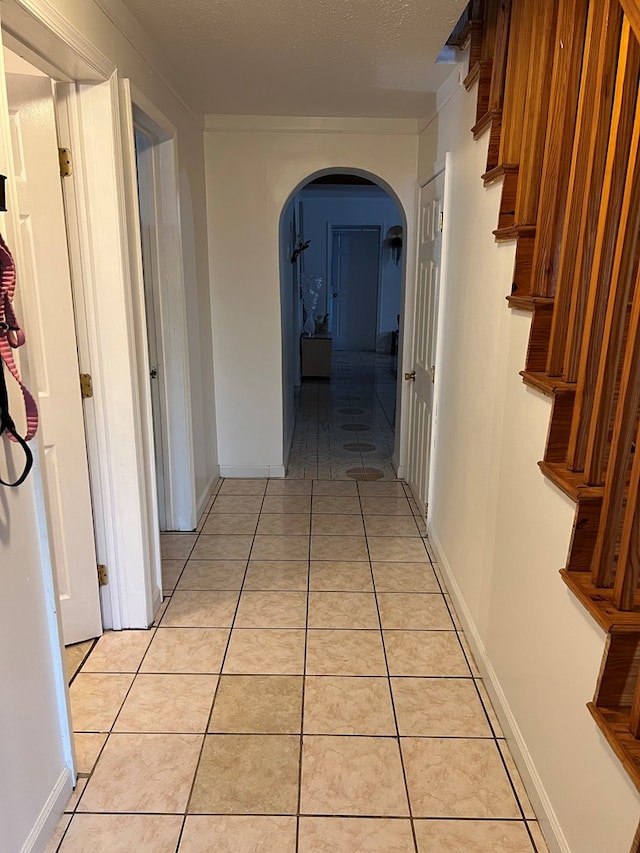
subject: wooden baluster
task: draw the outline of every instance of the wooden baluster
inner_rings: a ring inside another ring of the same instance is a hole
[[[614,89],[613,77],[617,61],[622,15],[618,0],[607,0],[603,3],[590,3],[587,27],[572,161],[568,185],[566,211],[561,243],[547,371],[550,375],[563,377],[565,381],[576,383],[593,252],[593,234],[596,228],[609,133],[609,125]]]
[[[526,93],[526,106],[522,136],[522,147],[519,162],[518,190],[516,198],[515,225],[531,225],[536,224],[549,104],[553,62],[554,36],[556,27],[558,4],[557,0],[536,0],[535,4],[529,4],[534,30]]]
[[[470,75],[477,74],[477,68],[482,56],[482,51],[484,24],[484,0],[472,0],[471,6],[470,35],[469,70]]]
[[[491,84],[489,98],[489,111],[493,112],[502,110],[504,96],[510,26],[512,0],[502,0],[497,11],[496,29]]]
[[[508,52],[504,98],[503,125],[500,144],[499,165],[518,165],[520,156],[526,103],[525,97],[531,48],[533,37],[533,20],[530,12],[531,4],[526,0],[512,0],[510,44],[518,46]]]
[[[617,225],[617,234],[601,351],[588,436],[585,464],[585,481],[590,484],[599,484],[603,482],[605,457],[609,439],[609,429],[618,376],[620,354],[622,349],[629,299],[637,254],[638,232],[640,225],[640,102],[637,95],[633,135],[628,164],[628,170],[621,212]],[[622,405],[626,389],[624,383],[630,376],[623,371],[618,408]],[[629,404],[634,424],[638,407],[637,402]],[[640,49],[634,39],[638,53],[638,63],[640,71]]]
[[[479,139],[489,126],[490,135],[487,154],[487,162],[485,173],[491,172],[498,164],[502,122],[502,108],[504,93],[509,37],[511,9],[511,0],[503,0],[496,3],[495,33],[493,47],[493,55],[490,67],[490,78],[488,90],[488,102],[486,111],[483,116],[478,109],[477,114],[478,118],[472,130],[475,139]]]
[[[633,131],[640,65],[640,49],[625,19],[623,23],[605,174],[595,238],[594,259],[590,280],[574,412],[569,440],[568,467],[575,471],[584,471],[592,413],[596,402],[595,395],[605,323],[606,309],[614,259],[614,251]]]
[[[554,296],[558,259],[562,235],[566,196],[572,153],[588,4],[588,0],[560,0],[555,39],[555,48],[548,121],[536,224],[536,237],[534,249],[532,271],[532,294],[540,296]]]
[[[636,438],[636,451],[634,455],[629,486],[618,559],[618,564],[614,584],[614,604],[620,610],[633,610],[640,577],[640,444],[640,429]]]
[[[607,474],[600,522],[592,559],[592,574],[594,585],[601,587],[610,587],[613,583],[614,561],[625,494],[627,490],[627,482],[632,443],[635,435],[640,401],[640,284],[636,272],[636,282],[620,387],[620,391],[616,413],[611,451]],[[619,560],[617,573],[624,572],[624,565]],[[636,209],[636,233],[640,223],[638,213]],[[636,184],[639,179],[636,170],[635,178]],[[640,458],[640,449],[636,455]]]

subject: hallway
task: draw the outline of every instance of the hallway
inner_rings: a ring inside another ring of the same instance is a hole
[[[303,379],[297,403],[296,424],[287,474],[288,478],[350,479],[363,480],[396,479],[391,460],[394,444],[397,355],[386,355],[377,353],[338,351],[333,354],[331,379]]]
[[[70,687],[80,779],[48,852],[97,853],[134,850],[138,853],[356,853],[445,853],[545,853],[545,843],[425,538],[405,486],[389,475],[393,397],[388,392],[389,359],[337,354],[338,381],[304,383],[291,478],[283,480],[224,480],[194,533],[162,534],[165,602],[151,630],[108,633],[94,644]],[[369,459],[359,450],[361,473],[347,471],[358,466],[338,447],[356,438],[378,446]],[[370,482],[367,468],[383,469],[385,478]],[[371,426],[369,430],[343,430],[346,423]]]

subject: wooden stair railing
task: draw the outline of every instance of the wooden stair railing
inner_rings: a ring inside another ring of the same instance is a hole
[[[512,292],[507,296],[510,307],[531,312],[531,328],[523,381],[554,400],[541,472],[577,504],[567,564],[560,572],[568,586],[608,635],[601,672],[589,710],[632,779],[640,790],[640,267],[640,0],[485,0],[474,5],[476,25],[471,34],[474,63],[465,84],[478,86],[474,138],[489,134],[485,185],[502,180],[502,194],[495,239],[517,241]]]
[[[628,162],[633,143],[637,95],[637,82],[640,65],[640,49],[625,21],[622,32],[607,155],[596,229],[594,254],[585,317],[577,382],[576,405],[568,449],[568,465],[572,470],[585,471],[586,458],[590,455],[591,469],[586,472],[587,482],[601,482],[600,472],[596,470],[602,453],[603,431],[608,425],[607,406],[608,401],[601,376],[615,368],[614,361],[602,347],[607,318],[612,321],[608,306],[619,301],[608,298],[620,287],[619,269],[614,269],[615,247],[625,240],[627,222],[621,220]],[[591,458],[595,452],[594,441],[598,444],[599,457],[595,461]],[[619,338],[619,334],[611,343],[615,346]]]
[[[606,0],[602,3],[590,3],[588,14],[573,147],[565,208],[564,223],[559,246],[559,265],[556,283],[555,304],[547,371],[552,376],[562,376],[567,382],[575,383],[577,379],[580,340],[584,319],[593,247],[589,237],[595,230],[598,212],[598,201],[604,177],[609,121],[613,100],[612,71],[616,66],[622,16],[618,0]]]

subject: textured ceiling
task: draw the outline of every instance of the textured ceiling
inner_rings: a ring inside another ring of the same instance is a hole
[[[435,65],[435,59],[465,6],[467,0],[123,0],[175,70],[177,88],[196,111],[203,113],[263,115],[422,118],[432,111],[434,93],[450,72],[450,66]]]

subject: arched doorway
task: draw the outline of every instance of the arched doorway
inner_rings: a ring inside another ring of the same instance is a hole
[[[325,169],[310,175],[295,188],[283,208],[280,221],[280,267],[282,331],[284,455],[288,476],[340,479],[394,479],[392,459],[396,447],[397,369],[406,264],[406,215],[394,191],[377,176],[359,169]]]

